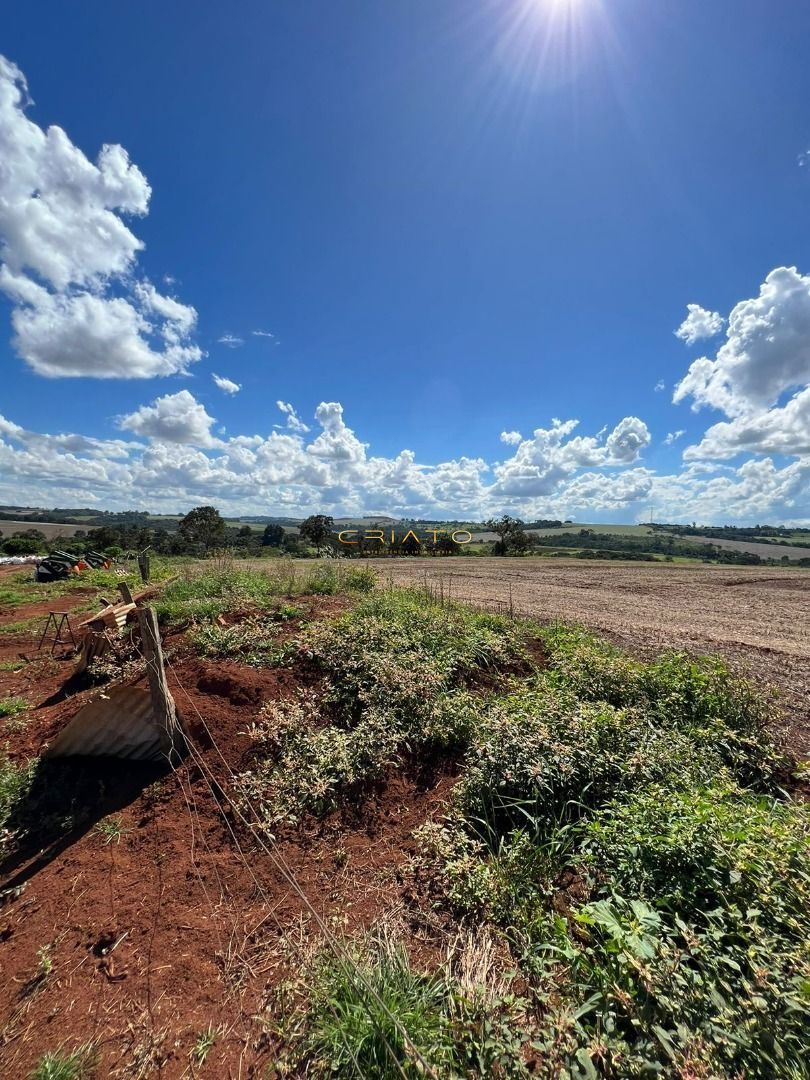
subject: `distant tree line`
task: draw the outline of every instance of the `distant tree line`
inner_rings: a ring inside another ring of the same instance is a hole
[[[413,521],[416,532],[404,520],[393,532],[390,519],[373,528],[382,533],[382,539],[368,537],[362,529],[354,529],[352,545],[340,543],[332,516],[315,513],[299,523],[296,533],[275,521],[266,523],[263,529],[246,524],[230,524],[214,506],[198,506],[179,518],[175,528],[144,525],[150,515],[135,511],[108,515],[104,524],[49,541],[38,528],[18,529],[9,538],[0,533],[0,551],[8,555],[38,554],[55,549],[78,553],[90,549],[114,555],[150,549],[154,554],[204,556],[225,549],[244,555],[290,555],[300,557],[325,556],[356,558],[406,556],[451,556],[463,554],[466,548],[454,542],[449,532],[460,523]],[[786,560],[786,556],[765,560],[756,554],[691,541],[676,530],[690,529],[690,535],[721,535],[728,538],[749,539],[779,536],[785,529],[763,525],[750,529],[730,527],[711,529],[656,524],[654,533],[642,536],[604,533],[591,529],[540,535],[529,528],[558,528],[572,523],[540,518],[530,525],[508,514],[482,522],[482,528],[495,534],[498,539],[483,546],[483,554],[520,557],[542,548],[550,554],[564,554],[574,549],[580,559],[633,559],[643,561],[684,556],[721,564],[753,565]],[[444,531],[433,536],[416,535],[427,526],[441,526]],[[800,567],[810,565],[810,557],[793,562]],[[50,521],[58,513],[48,511]],[[810,534],[810,529],[793,531]]]
[[[803,527],[791,528],[784,526],[759,525],[747,527],[730,525],[718,526],[700,526],[694,522],[690,525],[655,523],[651,525],[654,530],[682,536],[705,536],[711,538],[771,543],[776,542],[789,545],[810,546],[810,528]],[[796,535],[800,535],[802,539],[796,540]]]
[[[643,536],[608,534],[589,529],[581,529],[577,532],[568,534],[563,537],[539,536],[534,539],[538,547],[553,547],[578,548],[607,553],[617,553],[617,557],[632,557],[634,553],[644,553],[650,555],[661,554],[665,556],[686,556],[712,562],[747,565],[757,565],[763,561],[758,555],[742,551],[723,549],[714,545],[689,542],[672,535],[651,535]]]

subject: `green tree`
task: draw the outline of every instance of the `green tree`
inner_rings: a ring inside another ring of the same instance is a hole
[[[435,544],[430,545],[431,554],[439,554],[445,556],[459,554],[459,545],[454,542],[451,536],[446,534],[437,536]]]
[[[225,535],[225,523],[218,511],[213,506],[201,506],[193,509],[182,518],[178,526],[178,531],[187,543],[201,544],[207,550],[223,543]]]
[[[282,549],[287,555],[298,556],[306,554],[297,536],[291,533],[286,533],[281,545]]]
[[[270,523],[266,525],[263,533],[261,542],[262,546],[277,547],[281,546],[285,537],[285,532],[282,526]]]
[[[244,525],[238,529],[236,540],[236,546],[243,548],[250,548],[253,544],[257,537],[252,528],[248,525]]]
[[[18,536],[6,539],[2,544],[2,549],[5,554],[11,556],[18,556],[36,554],[41,549],[39,544],[36,540],[26,537]]]
[[[313,515],[302,521],[299,527],[299,535],[315,547],[319,555],[323,548],[327,547],[333,528],[334,522],[332,516],[322,515]]]
[[[417,537],[410,532],[400,544],[400,553],[404,555],[417,556],[421,554],[421,543]]]
[[[500,519],[490,519],[484,523],[484,528],[497,534],[499,539],[494,546],[493,551],[494,555],[522,555],[528,550],[532,542],[532,538],[526,533],[523,521],[504,514]]]

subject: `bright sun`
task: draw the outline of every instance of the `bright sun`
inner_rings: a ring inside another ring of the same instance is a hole
[[[504,10],[511,12],[502,23],[498,54],[508,63],[510,86],[539,91],[547,91],[573,82],[595,55],[606,50],[614,39],[605,15],[604,0],[510,0]]]

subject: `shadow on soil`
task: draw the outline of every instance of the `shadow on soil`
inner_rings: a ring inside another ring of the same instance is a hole
[[[41,761],[27,796],[18,807],[6,827],[21,838],[18,846],[0,865],[0,886],[4,890],[19,888],[94,827],[102,819],[128,806],[151,784],[168,773],[166,764],[140,762],[98,757],[73,757]]]

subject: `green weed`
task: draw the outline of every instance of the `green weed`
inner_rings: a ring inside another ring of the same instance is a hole
[[[0,698],[0,718],[7,717],[11,717],[30,708],[30,703],[20,696],[12,696],[4,698]]]
[[[277,612],[270,616],[256,616],[225,627],[207,624],[203,625],[189,634],[189,639],[199,654],[210,658],[239,660],[252,666],[273,666],[283,663],[289,652],[289,647],[277,640],[279,618]]]
[[[117,817],[106,819],[97,823],[94,827],[94,831],[102,838],[105,845],[113,843],[119,844],[123,836],[131,830],[124,827],[122,818]]]
[[[45,621],[43,617],[31,617],[33,618],[24,619],[13,622],[5,623],[0,625],[0,634],[5,635],[28,633],[35,633],[42,630]]]
[[[4,755],[0,754],[0,858],[4,857],[10,848],[14,838],[14,834],[10,827],[15,814],[23,802],[32,785],[35,772],[36,762],[31,762],[23,766],[16,766]]]
[[[239,569],[229,559],[211,569],[189,570],[167,585],[154,605],[161,620],[175,623],[213,621],[221,614],[277,607],[279,598],[312,595],[335,594],[342,591],[365,593],[374,587],[374,573],[365,568],[322,565],[302,573],[290,562],[278,568]]]
[[[199,1034],[190,1053],[191,1058],[197,1066],[203,1066],[220,1033],[220,1029],[209,1023],[206,1029]]]
[[[464,951],[430,975],[415,970],[400,942],[384,932],[358,945],[349,945],[340,956],[327,950],[316,959],[308,978],[306,1011],[298,1038],[297,1061],[307,1067],[307,1075],[374,1078],[491,1076],[529,1078],[520,1052],[527,1039],[521,1003],[510,994],[505,980],[492,984],[476,981],[484,973],[489,960],[482,949]]]
[[[96,1053],[93,1047],[87,1044],[69,1053],[62,1051],[48,1051],[40,1059],[34,1069],[29,1075],[29,1080],[83,1080],[92,1074],[95,1068]]]

